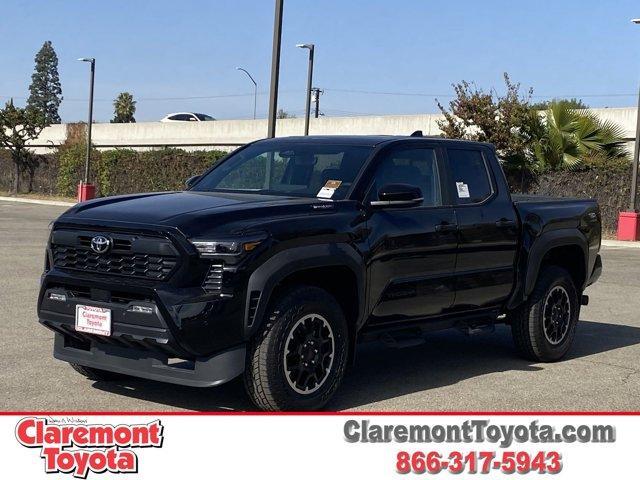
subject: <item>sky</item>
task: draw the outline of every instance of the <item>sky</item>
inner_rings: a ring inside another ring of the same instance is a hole
[[[640,77],[640,26],[629,21],[640,16],[639,0],[568,0],[558,1],[456,0],[284,0],[284,10],[279,107],[300,117],[304,114],[308,51],[294,47],[299,43],[316,44],[314,85],[322,89],[321,112],[328,116],[432,113],[437,111],[436,98],[446,105],[453,93],[452,83],[467,80],[486,90],[504,91],[503,72],[526,88],[533,87],[536,101],[556,97],[578,97],[592,107],[635,106]],[[0,102],[12,97],[21,106],[26,99],[36,53],[46,39],[52,41],[59,58],[59,69],[64,98],[60,111],[63,122],[86,120],[89,66],[77,57],[96,57],[95,121],[105,122],[113,116],[113,100],[119,92],[129,91],[137,101],[137,121],[157,121],[169,112],[196,111],[226,120],[253,117],[253,83],[234,67],[245,67],[258,82],[258,118],[267,116],[274,8],[274,0],[2,0],[0,31],[4,43],[0,53]]]

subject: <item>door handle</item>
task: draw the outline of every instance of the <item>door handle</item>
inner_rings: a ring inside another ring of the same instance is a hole
[[[457,230],[457,226],[456,224],[448,223],[442,223],[435,226],[435,231],[438,232],[444,233],[449,232],[453,232]]]
[[[500,228],[508,228],[517,226],[515,221],[503,218],[495,222],[495,225]]]

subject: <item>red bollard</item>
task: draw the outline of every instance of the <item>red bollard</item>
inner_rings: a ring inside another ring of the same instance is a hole
[[[617,235],[617,240],[636,241],[640,240],[640,212],[619,212]]]
[[[81,182],[78,184],[77,195],[77,201],[82,202],[96,198],[95,197],[95,191],[96,189],[94,184]]]

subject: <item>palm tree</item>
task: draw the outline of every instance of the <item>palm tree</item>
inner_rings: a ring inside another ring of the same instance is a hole
[[[552,102],[546,113],[546,127],[544,135],[534,148],[536,157],[542,169],[574,168],[588,158],[597,156],[607,159],[624,158],[628,155],[625,149],[622,128],[609,121],[602,121],[590,112],[572,109],[568,104],[561,102]]]
[[[118,95],[114,101],[114,117],[111,121],[111,123],[136,123],[134,116],[136,109],[136,102],[131,94],[127,92],[123,92]]]

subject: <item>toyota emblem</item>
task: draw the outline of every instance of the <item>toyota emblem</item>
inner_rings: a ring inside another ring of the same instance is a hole
[[[107,252],[111,247],[112,243],[111,239],[104,236],[96,236],[91,239],[91,249],[95,252],[99,254],[103,254]]]

